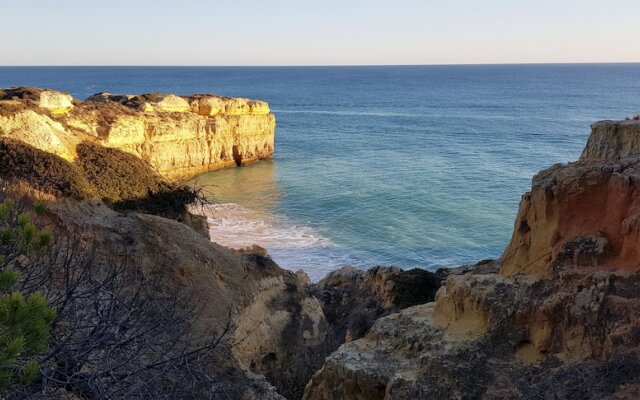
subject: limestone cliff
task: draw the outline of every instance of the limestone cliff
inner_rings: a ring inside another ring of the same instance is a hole
[[[640,160],[637,156],[638,121],[597,123],[581,160],[567,165],[556,165],[534,176],[531,192],[523,195],[511,242],[500,260],[454,271],[437,293],[435,302],[412,307],[378,320],[364,338],[343,345],[329,357],[307,386],[304,399],[530,399],[630,399],[640,397],[640,278],[638,183],[640,179]]]
[[[271,157],[274,150],[275,119],[266,102],[237,98],[230,98],[212,95],[176,96],[171,94],[117,95],[102,93],[92,96],[84,101],[79,101],[64,93],[34,88],[14,88],[0,90],[0,135],[22,141],[41,150],[53,153],[71,161],[77,156],[76,148],[80,143],[89,142],[118,149],[136,156],[145,161],[165,177],[173,179],[186,179],[203,172],[244,164]]]

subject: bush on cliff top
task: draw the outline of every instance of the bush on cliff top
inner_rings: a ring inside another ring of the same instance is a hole
[[[133,210],[156,215],[160,215],[170,218],[176,218],[186,211],[186,205],[201,199],[198,191],[189,187],[172,184],[159,175],[147,164],[136,156],[117,149],[104,147],[90,143],[83,143],[77,146],[77,155],[76,164],[89,182],[95,189],[97,195],[109,203],[117,210]]]
[[[64,196],[78,198],[90,198],[96,196],[96,191],[79,170],[72,164],[58,156],[35,148],[21,142],[5,138],[0,140],[0,177],[6,180],[24,181],[36,189],[58,196]]]
[[[21,181],[40,191],[62,197],[71,197],[79,199],[101,198],[117,210],[132,210],[174,218],[180,216],[186,209],[187,205],[201,198],[198,191],[185,186],[175,185],[165,180],[143,161],[135,156],[116,149],[104,147],[90,143],[84,143],[77,146],[77,158],[75,163],[71,163],[58,156],[35,148],[21,142],[5,138],[0,140],[0,178],[9,181]]]
[[[85,177],[95,189],[99,197],[113,202],[122,200],[143,198],[153,193],[168,191],[171,187],[167,182],[152,170],[144,161],[133,155],[113,148],[109,148],[90,143],[83,143],[77,146],[77,158],[75,163],[80,169]]]

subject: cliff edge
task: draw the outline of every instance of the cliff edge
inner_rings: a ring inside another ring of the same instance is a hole
[[[21,141],[40,150],[55,154],[69,161],[74,161],[78,154],[77,145],[87,142],[119,150],[134,155],[147,163],[165,178],[184,180],[204,172],[245,164],[272,156],[274,149],[275,118],[266,102],[261,101],[204,94],[188,96],[178,96],[171,94],[119,95],[104,93],[95,94],[82,102],[65,93],[47,89],[21,87],[0,90],[0,136]]]

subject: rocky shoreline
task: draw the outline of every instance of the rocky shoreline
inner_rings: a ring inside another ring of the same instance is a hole
[[[234,251],[209,241],[201,218],[188,211],[193,199],[177,182],[202,172],[271,157],[273,150],[275,119],[264,102],[205,95],[186,96],[162,95],[121,96],[102,93],[80,102],[61,92],[34,88],[0,89],[0,158],[5,166],[0,173],[3,195],[46,202],[45,224],[92,248],[92,262],[101,270],[123,265],[145,277],[163,275],[163,284],[153,288],[162,300],[178,293],[186,295],[185,307],[196,316],[186,333],[200,339],[212,332],[223,332],[215,352],[201,366],[219,386],[216,392],[193,394],[194,398],[325,399],[554,399],[633,399],[640,395],[640,260],[639,245],[640,121],[605,121],[593,124],[591,136],[579,162],[552,166],[534,176],[531,191],[523,196],[511,240],[501,258],[451,270],[431,271],[378,267],[365,271],[345,267],[312,284],[304,274],[283,270],[259,247]],[[104,398],[71,381],[52,388],[37,388],[47,398]],[[147,204],[166,200],[166,207],[160,210]],[[100,375],[94,367],[85,367],[84,374]],[[135,290],[140,282],[127,281],[127,290]],[[65,242],[56,242],[57,249],[65,251]]]

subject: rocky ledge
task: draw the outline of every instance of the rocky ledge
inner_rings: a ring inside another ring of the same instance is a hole
[[[511,242],[499,260],[454,271],[437,293],[435,302],[415,306],[379,319],[363,338],[344,344],[328,358],[306,387],[304,399],[634,399],[640,396],[640,241],[640,191],[640,120],[606,121],[595,124],[581,160],[574,163],[553,166],[534,176],[531,192],[523,195]]]
[[[101,92],[81,102],[65,93],[46,89],[20,87],[0,90],[0,136],[17,139],[38,149],[53,153],[71,162],[77,155],[77,145],[88,142],[120,150],[134,155],[146,162],[164,177],[172,179],[186,179],[204,172],[244,164],[271,157],[274,150],[275,118],[266,102],[204,94],[188,96],[178,96],[171,94],[117,95]]]

